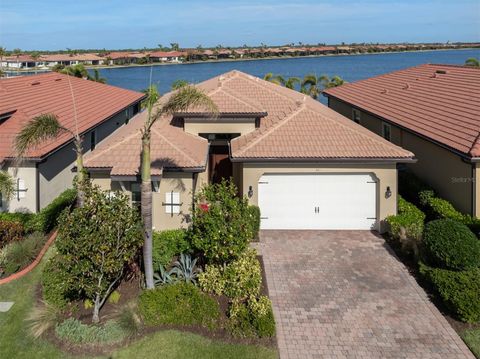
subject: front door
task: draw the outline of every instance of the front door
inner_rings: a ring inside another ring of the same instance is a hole
[[[233,175],[233,168],[232,163],[229,157],[228,150],[228,146],[211,146],[211,149],[209,161],[209,178],[212,183],[219,183],[223,178],[228,179]]]

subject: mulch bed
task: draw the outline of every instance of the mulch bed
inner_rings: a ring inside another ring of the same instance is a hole
[[[413,257],[406,254],[401,250],[401,246],[399,242],[391,238],[385,234],[384,238],[386,242],[399,259],[407,268],[409,272],[416,280],[419,285],[424,289],[432,303],[433,303],[457,333],[460,334],[469,329],[480,329],[480,323],[467,323],[457,320],[449,311],[438,294],[435,291],[431,283],[425,280],[418,270],[418,263],[413,258]]]
[[[240,338],[232,336],[227,329],[225,329],[228,319],[226,314],[228,309],[229,299],[224,296],[217,296],[211,295],[219,304],[221,314],[219,320],[219,329],[212,330],[198,325],[188,327],[176,325],[145,326],[133,337],[127,338],[119,342],[110,344],[74,344],[60,340],[56,335],[54,329],[51,329],[44,334],[44,338],[65,352],[76,355],[103,355],[108,354],[117,349],[127,346],[149,334],[164,330],[175,330],[197,334],[215,341],[219,341],[230,344],[238,344],[257,345],[272,348],[277,348],[276,337],[266,338]],[[122,282],[117,290],[120,294],[120,301],[116,304],[112,304],[107,301],[100,311],[101,324],[106,322],[104,321],[114,318],[121,307],[131,301],[136,299],[142,291],[139,278],[135,278]],[[67,311],[64,318],[73,317],[85,324],[91,324],[92,313],[92,309],[85,309],[82,302],[75,302],[71,311]],[[263,259],[260,255],[258,258],[261,266],[262,280],[261,295],[268,295]],[[37,284],[35,293],[37,305],[42,303],[42,293],[41,284]]]

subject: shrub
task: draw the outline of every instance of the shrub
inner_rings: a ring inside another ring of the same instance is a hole
[[[253,237],[254,239],[258,239],[259,229],[260,231],[261,218],[261,214],[260,209],[258,206],[252,205],[248,205],[249,220],[252,226],[253,233]]]
[[[47,261],[43,270],[41,279],[42,285],[43,297],[46,302],[58,308],[65,308],[69,302],[79,297],[79,292],[74,289],[74,278],[70,277],[67,272],[61,270],[62,265],[59,262],[63,259],[57,255],[55,255]]]
[[[472,232],[463,224],[447,219],[442,219],[429,222],[426,226],[423,241],[423,254],[426,261],[432,265],[443,268],[457,270],[470,269],[480,267],[480,242]]]
[[[248,208],[248,199],[237,197],[237,187],[231,182],[223,180],[221,184],[212,184],[204,187],[195,198],[195,209],[193,212],[191,229],[190,234],[193,246],[202,252],[210,263],[227,263],[237,258],[247,247],[250,241],[253,237],[253,231]]]
[[[257,258],[255,249],[249,248],[243,252],[239,258],[225,266],[211,265],[207,265],[205,272],[199,275],[199,282],[202,289],[206,291],[220,295],[224,294],[231,299],[243,300],[251,296],[257,296],[260,292],[262,278],[260,264]]]
[[[74,318],[69,318],[57,325],[55,329],[56,335],[61,339],[76,344],[99,343],[110,343],[117,342],[125,338],[126,334],[118,324],[111,320],[107,321],[104,326],[88,325],[84,324]]]
[[[112,304],[117,304],[119,302],[121,295],[117,290],[115,290],[110,294],[108,298],[108,302]]]
[[[59,219],[58,234],[56,246],[60,260],[58,264],[74,286],[77,292],[82,293],[85,299],[93,300],[94,306],[92,316],[93,322],[99,322],[99,310],[125,274],[129,264],[134,260],[143,241],[142,231],[137,211],[130,206],[130,201],[125,194],[118,193],[114,196],[87,182],[83,185],[84,195],[84,204],[70,212],[63,212]]]
[[[40,306],[35,307],[30,313],[26,319],[30,332],[35,339],[39,337],[48,330],[55,327],[59,323],[61,316],[60,310],[56,307],[45,302]]]
[[[21,222],[15,221],[4,220],[0,220],[0,248],[7,244],[15,241],[19,241],[23,238],[24,228]]]
[[[177,230],[153,231],[153,263],[154,271],[159,271],[161,266],[166,267],[171,264],[173,256],[183,253],[189,253],[191,250],[189,242],[187,239],[186,231],[183,229],[175,229]]]
[[[420,205],[419,197],[419,193],[426,190],[432,190],[432,188],[421,180],[410,171],[406,169],[402,170],[399,170],[398,174],[399,188],[399,193],[408,201],[418,206]]]
[[[117,311],[116,310],[117,323],[128,336],[133,336],[137,334],[140,330],[142,326],[142,322],[141,317],[138,311],[138,307],[136,302],[129,302],[127,305],[119,307]]]
[[[463,321],[472,323],[480,321],[480,269],[477,268],[469,271],[453,271],[442,269],[429,267],[421,263],[420,266],[420,272],[427,280],[431,282],[442,299],[447,306],[457,317]]]
[[[40,251],[45,242],[45,237],[43,234],[36,232],[28,235],[25,239],[9,243],[8,245],[3,248],[2,263],[0,265],[3,268],[4,274],[8,275],[12,274],[25,267],[33,261]]]
[[[232,302],[229,309],[229,321],[228,328],[233,336],[246,337],[256,336],[261,337],[270,337],[275,335],[275,323],[270,300],[267,297],[263,296],[258,299],[254,297],[247,302],[235,301]]]
[[[44,208],[29,221],[27,226],[29,230],[39,231],[44,233],[48,233],[57,226],[59,216],[65,209],[71,207],[74,203],[76,199],[77,194],[75,189],[67,189],[56,198],[48,205]]]
[[[144,291],[140,296],[139,305],[140,312],[143,317],[146,324],[151,325],[169,324],[186,325],[186,326],[198,324],[210,328],[214,328],[219,317],[219,307],[217,302],[192,284],[181,282],[167,285],[151,290]]]
[[[398,215],[387,217],[386,221],[390,226],[390,233],[394,238],[399,239],[404,235],[409,238],[417,240],[420,238],[423,231],[424,226],[425,214],[414,205],[412,203],[408,202],[399,195],[398,202]]]
[[[11,213],[7,212],[4,212],[0,213],[0,221],[4,221],[17,222],[21,223],[25,228],[27,224],[34,216],[34,214],[30,213],[19,212]]]

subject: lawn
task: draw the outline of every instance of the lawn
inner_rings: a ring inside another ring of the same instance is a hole
[[[480,358],[480,329],[470,329],[472,330],[467,330],[461,334],[462,339],[463,339],[472,351],[477,358]]]
[[[8,313],[0,313],[0,326],[2,333],[0,340],[1,356],[5,358],[72,358],[72,356],[63,352],[45,340],[39,339],[35,340],[29,334],[24,319],[32,307],[35,285],[40,281],[41,269],[50,253],[48,253],[37,268],[24,277],[11,283],[0,286],[0,301],[14,301],[15,303]],[[155,357],[168,358],[183,358],[187,357],[204,358],[276,358],[278,354],[274,350],[257,346],[237,345],[216,342],[198,335],[176,331],[162,331],[143,338],[129,347],[121,348],[114,352],[111,357],[116,358],[151,358]]]

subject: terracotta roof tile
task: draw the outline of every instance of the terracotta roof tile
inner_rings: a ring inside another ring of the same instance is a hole
[[[36,116],[46,113],[52,113],[56,115],[63,126],[70,129],[75,129],[75,120],[69,82],[71,85],[75,98],[77,117],[78,131],[82,133],[96,126],[100,123],[134,103],[140,101],[144,95],[140,93],[52,72],[44,74],[11,78],[0,80],[0,115],[15,111],[5,122],[0,121],[0,164],[5,158],[14,157],[13,146],[15,137],[20,131],[24,124]],[[66,133],[53,140],[46,141],[28,153],[27,157],[40,158],[73,139],[70,135]]]
[[[328,96],[332,96],[415,132],[467,155],[473,157],[480,156],[480,69],[466,66],[443,65],[425,64],[337,87],[323,91]]]

